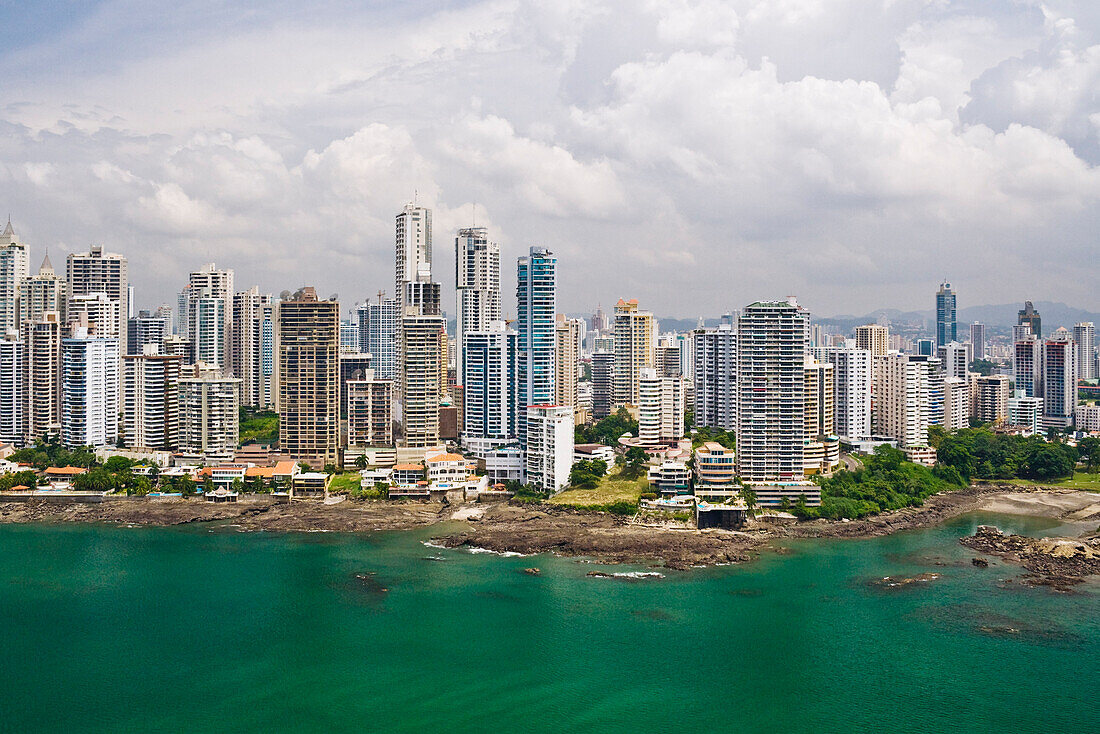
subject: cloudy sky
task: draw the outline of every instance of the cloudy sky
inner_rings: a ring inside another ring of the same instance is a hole
[[[795,295],[818,314],[863,313],[876,308],[928,309],[943,276],[958,289],[960,306],[1023,300],[1056,300],[1099,311],[1100,136],[1100,4],[1092,0],[707,0],[412,2],[268,2],[257,8],[229,2],[110,0],[104,2],[0,3],[5,42],[0,55],[0,203],[37,259],[100,243],[129,257],[139,307],[170,300],[191,270],[210,260],[235,269],[238,288],[256,284],[273,293],[310,283],[350,304],[393,284],[393,214],[415,194],[435,211],[436,278],[453,294],[453,230],[477,220],[502,244],[507,308],[514,313],[514,261],[531,244],[547,245],[559,256],[559,308],[579,312],[629,296],[663,316],[713,316],[756,299]]]

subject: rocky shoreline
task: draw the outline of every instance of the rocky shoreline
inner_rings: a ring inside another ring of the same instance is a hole
[[[699,531],[672,523],[663,527],[629,524],[629,518],[598,512],[585,512],[553,505],[512,502],[451,506],[438,504],[373,501],[346,501],[330,505],[314,499],[279,505],[266,495],[247,496],[232,504],[212,504],[196,498],[112,498],[101,503],[61,505],[40,500],[0,503],[0,523],[56,523],[85,522],[145,526],[167,526],[197,523],[218,523],[246,531],[302,532],[367,532],[440,526],[434,542],[447,547],[478,547],[500,552],[590,557],[603,562],[663,566],[674,569],[749,561],[766,549],[779,550],[774,541],[792,538],[867,538],[934,525],[970,511],[989,510],[1048,516],[1080,522],[1100,521],[1100,494],[998,484],[975,486],[929,498],[923,505],[856,521],[755,522],[743,531],[713,530]]]
[[[1028,572],[1022,577],[1023,582],[1033,586],[1047,586],[1059,591],[1068,591],[1091,575],[1100,575],[1100,535],[1083,538],[1034,538],[1025,536],[1004,534],[996,527],[981,525],[974,535],[960,540],[961,544],[978,552],[996,556],[1012,563],[1020,565]],[[977,565],[982,566],[982,559],[975,559]]]

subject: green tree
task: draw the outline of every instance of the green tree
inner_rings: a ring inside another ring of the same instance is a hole
[[[1085,461],[1087,471],[1091,473],[1096,471],[1097,466],[1100,466],[1100,438],[1092,437],[1087,437],[1078,441],[1077,448],[1081,459]]]
[[[756,507],[757,497],[755,491],[748,487],[743,487],[740,492],[741,497],[747,508],[750,515],[754,515],[754,511]]]
[[[195,495],[197,491],[197,487],[195,481],[189,476],[181,476],[176,480],[175,487],[184,497],[189,497]]]
[[[628,477],[638,477],[644,471],[648,461],[648,454],[640,447],[635,446],[628,449],[624,456],[624,464],[622,474]]]
[[[361,454],[357,456],[354,463],[357,468],[361,470],[367,468],[368,464],[367,458],[365,454]]]

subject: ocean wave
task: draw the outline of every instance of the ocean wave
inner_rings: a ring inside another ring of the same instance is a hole
[[[517,552],[507,551],[495,551],[490,549],[473,546],[466,548],[470,554],[492,554],[504,557],[525,557],[525,554]]]

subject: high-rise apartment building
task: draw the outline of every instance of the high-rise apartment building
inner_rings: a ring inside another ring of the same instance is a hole
[[[518,339],[517,346],[517,387],[518,391],[517,424],[521,444],[526,442],[526,418],[528,406],[551,404],[554,398],[555,366],[556,259],[548,249],[531,246],[528,256],[520,257],[517,264]]]
[[[49,312],[42,315],[41,319],[24,327],[25,351],[25,371],[24,388],[27,400],[27,407],[24,415],[28,443],[33,443],[41,438],[49,436],[60,436],[62,415],[61,402],[62,395],[61,344],[63,326],[59,314],[55,312]]]
[[[40,320],[46,312],[59,312],[64,320],[67,301],[67,283],[55,272],[47,254],[36,275],[22,279],[19,288],[19,324],[27,324]]]
[[[0,334],[19,327],[19,312],[18,301],[21,282],[28,276],[29,266],[28,252],[26,247],[17,237],[9,219],[0,237]]]
[[[126,447],[144,450],[175,451],[178,433],[179,389],[182,361],[180,357],[160,355],[157,343],[144,344],[140,352],[123,356],[124,373],[122,405],[123,411],[122,438]]]
[[[862,349],[832,348],[826,351],[827,360],[834,366],[836,434],[847,442],[870,440],[871,434],[873,372],[873,360],[870,351]]]
[[[516,364],[518,348],[518,333],[507,328],[504,321],[496,321],[488,331],[470,331],[466,333],[463,352],[465,381],[463,393],[463,414],[462,443],[465,448],[479,458],[485,456],[488,451],[517,439],[518,394],[516,376]]]
[[[198,270],[190,273],[186,291],[188,295],[187,314],[187,336],[195,343],[196,360],[205,362],[207,366],[228,372],[230,368],[229,359],[234,293],[234,271],[225,269],[220,271],[214,263],[207,263]],[[219,301],[220,305],[211,304],[211,300]]]
[[[498,244],[488,239],[488,230],[482,226],[460,229],[455,241],[456,259],[456,284],[458,304],[456,339],[459,350],[463,347],[465,333],[470,332],[483,332],[489,330],[490,325],[502,318],[500,279],[500,250]],[[462,355],[458,354],[456,384],[464,384]]]
[[[573,409],[568,406],[532,405],[528,409],[526,427],[526,482],[545,492],[555,492],[567,485],[573,461],[574,439]]]
[[[986,325],[979,322],[971,323],[970,330],[970,342],[972,346],[972,355],[975,360],[982,359],[986,359],[986,348],[987,342]]]
[[[938,347],[937,354],[946,378],[956,378],[967,382],[969,371],[969,362],[967,345],[954,341]]]
[[[400,444],[407,448],[427,448],[440,445],[440,403],[445,388],[444,373],[440,366],[445,364],[445,322],[443,316],[422,314],[415,306],[407,306],[401,322],[399,352],[400,371],[397,384],[401,399],[401,419],[404,431]]]
[[[1078,371],[1078,379],[1092,380],[1097,378],[1095,327],[1093,322],[1083,322],[1075,325],[1073,329],[1073,339],[1076,345],[1077,351],[1076,359]]]
[[[1072,426],[1078,397],[1077,374],[1077,348],[1070,332],[1064,328],[1059,328],[1051,337],[1043,342],[1042,357],[1042,370],[1044,409],[1043,424],[1045,428],[1064,428]]]
[[[432,211],[409,202],[395,217],[396,244],[396,261],[395,295],[401,302],[398,306],[411,305],[406,299],[406,284],[415,282],[421,273],[426,273],[430,281],[432,257]]]
[[[127,332],[119,332],[119,309],[121,305],[119,301],[111,298],[105,293],[70,295],[66,308],[66,320],[69,325],[83,326],[101,337],[119,338]]]
[[[929,385],[930,372],[927,360],[923,355],[910,355],[898,353],[891,353],[880,359],[877,372],[875,421],[877,434],[897,440],[901,448],[923,447],[928,445],[928,429],[930,424]]]
[[[1018,311],[1018,325],[1026,325],[1030,327],[1030,332],[1038,339],[1042,339],[1041,319],[1041,315],[1034,307],[1032,301],[1025,301],[1024,308]]]
[[[153,315],[149,311],[143,310],[128,320],[125,355],[144,355],[146,345],[155,345],[159,350],[170,330],[170,324],[168,319],[162,316]]]
[[[753,303],[743,310],[737,324],[737,422],[737,456],[740,476],[745,483],[801,481],[804,477],[805,402],[804,366],[807,347],[808,314],[793,298],[786,301],[766,301]]]
[[[942,346],[957,340],[956,294],[949,283],[945,281],[941,285],[936,296],[936,346]]]
[[[1013,361],[1015,390],[1022,392],[1024,397],[1042,397],[1043,392],[1042,381],[1042,342],[1029,332],[1026,337],[1015,342],[1014,346]]]
[[[280,449],[295,459],[320,467],[330,463],[338,463],[340,407],[339,372],[339,303],[334,300],[319,300],[313,287],[301,288],[291,299],[279,302],[277,312],[277,364]]]
[[[615,388],[613,400],[615,405],[637,405],[639,398],[641,369],[655,366],[655,326],[652,312],[639,311],[637,299],[628,300],[620,299],[615,306],[614,317],[614,343],[616,363]]]
[[[595,420],[599,420],[610,415],[613,403],[615,372],[615,355],[609,351],[596,351],[592,356],[592,416]]]
[[[398,300],[384,298],[384,293],[379,293],[378,302],[368,302],[358,309],[360,344],[360,352],[372,354],[372,367],[377,378],[393,380],[397,377],[398,365],[397,343],[400,318],[401,313]]]
[[[117,302],[117,326],[109,332],[101,331],[101,335],[112,334],[121,339],[127,332],[129,288],[127,259],[122,255],[104,252],[101,246],[93,245],[88,252],[69,254],[66,265],[68,285],[71,305],[73,297],[103,293],[109,299]]]
[[[241,403],[247,406],[270,408],[275,406],[275,353],[276,305],[271,294],[261,294],[258,287],[254,286],[248,290],[235,293],[233,297],[233,313],[230,326],[231,332],[230,366],[232,374],[242,380]]]
[[[970,393],[970,387],[965,380],[953,377],[945,377],[943,387],[943,418],[942,425],[945,431],[952,432],[968,427],[969,423],[971,398]]]
[[[885,356],[888,350],[889,332],[888,327],[877,324],[869,324],[856,327],[855,333],[856,337],[856,348],[867,351],[874,357]]]
[[[685,425],[684,380],[681,376],[669,377],[662,375],[654,368],[642,368],[639,378],[639,400],[637,405],[639,417],[639,444],[647,447],[673,444],[683,437]]]
[[[1011,379],[1004,375],[992,375],[975,377],[976,387],[976,396],[975,417],[982,422],[996,425],[1005,422],[1008,418],[1008,403],[1011,393]]]
[[[835,366],[831,363],[823,363],[808,359],[804,366],[804,384],[806,405],[805,412],[805,433],[807,439],[819,439],[836,435]]]
[[[61,434],[62,444],[68,448],[113,446],[117,441],[119,406],[119,344],[117,336],[106,337],[93,335],[84,327],[75,327],[71,336],[63,339],[61,344],[62,360],[62,401]]]
[[[184,460],[214,463],[229,461],[235,454],[239,438],[239,403],[240,379],[223,376],[218,370],[210,369],[200,363],[179,379],[178,426],[178,450]]]
[[[555,375],[554,404],[571,406],[576,410],[578,406],[578,379],[581,320],[568,318],[562,314],[558,314],[555,330]]]
[[[736,390],[737,358],[736,332],[732,317],[715,327],[698,329],[693,332],[694,354],[693,378],[694,390],[694,424],[699,426],[730,431],[736,429],[736,415],[737,395]]]
[[[348,447],[390,446],[393,444],[392,400],[392,382],[388,380],[376,379],[373,370],[366,370],[362,377],[349,380],[345,383],[346,405],[348,424]]]
[[[26,406],[25,377],[25,345],[14,328],[8,331],[0,342],[0,444],[10,444],[23,445],[26,433],[24,415]]]

